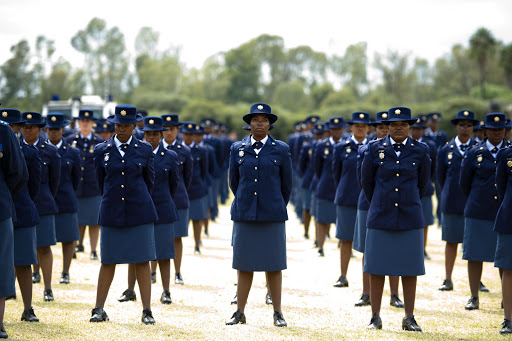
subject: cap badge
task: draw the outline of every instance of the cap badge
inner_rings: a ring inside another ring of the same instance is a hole
[[[51,121],[55,122],[57,119],[55,116],[52,116],[51,119]]]
[[[28,114],[27,117],[27,119],[32,119],[33,115],[32,117],[32,114]]]
[[[398,115],[402,112],[398,109],[396,109],[395,112],[396,115]]]
[[[154,123],[154,120],[152,119],[151,119],[147,122],[151,125],[155,124]]]
[[[421,122],[421,119],[419,117],[416,122],[419,123]]]
[[[126,111],[124,110],[122,110],[120,114],[122,115],[120,116],[126,116]]]
[[[107,124],[103,124],[103,128],[106,129],[108,128],[108,125]]]
[[[500,120],[499,116],[495,116],[494,119],[495,122],[499,122]]]
[[[433,118],[437,120],[439,117],[436,113],[434,116],[433,114]]]
[[[96,122],[95,124],[94,122],[93,127],[96,128],[97,126]]]
[[[85,112],[84,116],[87,117],[89,117],[90,113],[89,115],[89,112]]]
[[[388,117],[387,113],[383,113],[382,116],[382,118],[386,119]]]
[[[167,118],[166,116],[166,121],[171,121],[171,117],[169,115]]]
[[[318,118],[314,117],[310,120],[314,123],[318,120],[316,119]]]
[[[8,114],[5,110],[2,114],[3,117],[7,117],[8,115]]]
[[[339,119],[336,118],[336,120],[335,118],[333,122],[336,124],[340,123],[339,122]]]
[[[192,124],[188,124],[187,127],[188,129],[192,129],[193,125],[192,127]]]
[[[210,120],[207,120],[205,121],[206,125],[210,125],[211,121],[210,123]]]
[[[239,157],[243,157],[244,155],[244,151],[240,150],[242,151],[239,151]]]
[[[365,115],[361,113],[360,115],[359,113],[359,118],[362,119],[364,119]]]
[[[463,115],[465,116],[469,116],[469,112],[468,111],[464,111]]]
[[[258,105],[257,109],[260,110],[264,109],[263,108],[263,105]]]

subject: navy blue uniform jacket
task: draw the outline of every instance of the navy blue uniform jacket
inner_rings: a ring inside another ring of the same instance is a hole
[[[336,191],[334,202],[337,205],[343,206],[356,207],[358,202],[359,196],[361,190],[357,181],[357,174],[358,145],[353,140],[349,139],[335,146],[332,167],[332,173]]]
[[[499,199],[502,200],[495,222],[494,231],[508,234],[512,233],[512,213],[511,209],[512,205],[512,148],[508,147],[499,151],[497,157],[497,161],[496,182]]]
[[[309,189],[310,187],[313,176],[312,157],[313,153],[314,141],[311,141],[311,143],[308,142],[303,145],[299,154],[299,162],[298,166],[299,170],[299,174],[302,176],[301,183],[301,188]]]
[[[328,200],[334,202],[336,189],[332,173],[332,167],[334,147],[330,141],[327,138],[326,140],[318,143],[313,151],[313,163],[314,171],[318,179],[316,186],[315,195],[318,198]]]
[[[364,157],[364,153],[367,151],[368,145],[367,143],[359,148],[358,153],[356,171],[356,177],[359,190],[360,188],[358,200],[357,209],[367,211],[369,210],[369,203],[362,189],[361,178],[361,174],[362,164]]]
[[[80,153],[77,149],[70,146],[64,141],[63,142],[59,149],[58,147],[58,152],[61,158],[61,175],[59,183],[59,187],[55,199],[59,213],[74,213],[78,211],[78,207],[76,191],[80,182],[81,172],[80,167],[81,163],[80,158]]]
[[[94,149],[96,145],[105,141],[102,137],[93,133],[91,140],[85,138],[81,138],[80,133],[75,134],[77,135],[70,135],[66,141],[66,142],[80,151],[81,163],[81,177],[77,192],[77,197],[88,197],[101,195],[97,179],[94,157]]]
[[[14,195],[14,202],[16,210],[16,220],[14,223],[14,228],[33,227],[40,223],[39,215],[36,207],[33,201],[39,190],[41,179],[41,161],[38,155],[38,151],[34,146],[22,143],[21,147],[28,174],[28,181],[18,194]]]
[[[58,213],[58,208],[55,199],[59,186],[61,171],[61,159],[56,147],[53,146],[39,139],[38,143],[36,147],[38,150],[38,155],[42,163],[40,188],[34,199],[34,202],[40,216],[45,215],[49,215]]]
[[[190,201],[201,198],[207,195],[208,191],[206,183],[206,179],[208,171],[208,152],[206,148],[198,145],[196,142],[191,149],[191,156],[193,160],[193,171],[192,180],[190,185],[187,190]]]
[[[178,215],[174,201],[172,197],[174,197],[178,186],[179,174],[178,176],[179,167],[178,156],[174,151],[165,149],[161,142],[154,157],[154,167],[155,175],[154,188],[151,196],[155,205],[158,217],[158,220],[154,223],[160,224],[172,223],[178,220]]]
[[[402,146],[400,158],[395,154],[389,135],[380,140],[371,141],[364,156],[361,173],[361,185],[367,199],[370,203],[367,220],[367,227],[375,229],[398,230],[420,229],[424,227],[422,208],[420,199],[427,189],[431,170],[431,163],[427,146],[423,143],[418,143],[411,138],[407,139],[406,145]]]
[[[426,139],[420,142],[423,143],[427,145],[429,149],[429,154],[431,161],[431,170],[429,182],[427,189],[425,193],[422,197],[429,197],[433,195],[434,193],[434,187],[433,182],[434,182],[436,178],[437,156],[438,152],[437,151],[438,149],[436,145],[433,141]]]
[[[284,221],[288,219],[286,207],[290,198],[292,187],[292,171],[291,158],[288,145],[282,141],[276,140],[269,135],[265,144],[257,156],[252,147],[251,143],[246,140],[234,143],[231,147],[230,151],[229,174],[229,185],[235,196],[231,209],[231,220],[236,221]]]
[[[183,146],[179,140],[176,140],[174,145],[169,149],[175,152],[178,156],[179,168],[179,178],[178,187],[175,195],[173,198],[177,209],[184,209],[189,208],[190,204],[189,198],[187,190],[191,183],[193,171],[193,162],[190,148]]]
[[[94,150],[97,176],[100,189],[103,194],[100,206],[98,224],[103,226],[116,227],[132,226],[153,223],[158,220],[156,209],[151,197],[151,193],[153,189],[155,175],[154,168],[154,155],[151,145],[133,137],[123,158],[115,145],[114,134],[109,140],[97,145]]]

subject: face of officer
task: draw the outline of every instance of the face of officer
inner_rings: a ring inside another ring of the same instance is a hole
[[[183,141],[184,141],[186,145],[191,145],[194,140],[194,134],[190,133],[183,133]]]
[[[329,129],[330,135],[333,138],[335,142],[338,142],[340,139],[343,133],[343,129],[341,128],[331,128]]]
[[[459,120],[455,126],[457,133],[457,134],[462,142],[466,142],[471,136],[473,132],[473,122],[469,120]]]
[[[20,124],[10,124],[11,129],[16,133],[19,133],[22,127],[22,125]]]
[[[110,139],[111,135],[112,137],[112,132],[106,131],[102,132],[96,134],[100,135],[104,140],[106,140]]]
[[[175,141],[176,137],[178,136],[179,130],[177,126],[170,126],[169,129],[163,132],[163,137],[166,143],[171,144]]]
[[[162,137],[162,132],[160,131],[145,131],[144,134],[144,140],[149,143],[150,143],[153,148],[153,150],[157,148]]]
[[[485,129],[488,140],[491,144],[495,146],[499,145],[502,140],[504,139],[505,133],[505,128],[492,129],[486,128],[488,129]]]
[[[357,141],[361,142],[365,139],[367,134],[368,134],[369,128],[370,127],[366,124],[361,124],[357,123],[359,124],[352,124],[350,127],[350,129],[354,137]]]
[[[422,137],[424,132],[424,128],[414,127],[412,127],[411,132],[411,137],[416,140],[418,140]]]
[[[117,124],[116,122],[115,127],[115,132],[119,141],[123,143],[125,143],[128,141],[132,134],[134,129],[135,129],[135,123],[131,124]]]
[[[48,137],[51,143],[54,145],[58,144],[61,141],[64,129],[62,128],[49,128],[48,131]]]
[[[268,116],[264,114],[256,114],[252,116],[250,123],[251,129],[254,139],[258,141],[264,138],[268,133],[270,126],[270,122]]]
[[[375,129],[375,130],[377,137],[378,138],[382,138],[389,134],[389,129],[387,125],[383,124],[378,124]]]
[[[203,134],[194,134],[194,139],[197,144],[199,144],[203,141],[204,137]]]
[[[79,119],[78,122],[80,132],[83,136],[87,136],[91,133],[94,122],[92,119]]]
[[[391,137],[394,141],[398,143],[402,143],[408,136],[409,134],[410,126],[408,122],[405,122],[399,121],[397,122],[391,122],[389,125],[389,133]]]
[[[22,126],[22,134],[25,140],[28,144],[33,144],[38,138],[38,136],[40,132],[40,127],[35,125],[29,125],[31,124],[27,125]]]

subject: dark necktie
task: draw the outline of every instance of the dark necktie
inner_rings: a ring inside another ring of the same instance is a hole
[[[498,153],[498,148],[496,147],[494,147],[491,151],[492,154],[494,154]]]
[[[465,152],[468,147],[469,146],[465,144],[461,144],[459,147],[462,152]]]
[[[259,149],[263,147],[263,143],[259,141],[256,142],[252,144],[254,145],[252,145],[253,149]]]
[[[401,144],[399,143],[395,143],[394,142],[393,147],[395,151],[396,152],[400,152],[401,150]]]
[[[128,149],[128,144],[124,143],[122,144],[121,145],[121,149],[122,151],[126,151],[127,147]]]

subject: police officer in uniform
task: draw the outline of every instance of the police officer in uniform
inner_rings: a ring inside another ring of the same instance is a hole
[[[99,234],[98,216],[101,198],[101,194],[97,180],[95,168],[93,159],[95,146],[105,140],[92,131],[94,121],[93,110],[84,108],[79,111],[78,119],[79,133],[68,137],[67,143],[76,148],[80,151],[81,161],[81,177],[77,192],[78,202],[78,215],[80,238],[76,248],[76,252],[83,252],[84,248],[83,243],[86,226],[89,226],[89,235],[91,247],[90,259],[95,260],[99,259],[96,251]]]
[[[411,109],[404,107],[395,107],[388,110],[388,119],[383,122],[389,125],[389,134],[386,138],[370,142],[364,156],[361,173],[362,188],[370,204],[367,220],[367,228],[364,264],[364,271],[370,274],[370,282],[372,317],[367,329],[382,329],[380,311],[385,275],[402,276],[405,308],[405,316],[402,322],[402,329],[412,331],[422,331],[414,319],[414,310],[417,276],[425,274],[423,238],[423,229],[424,225],[420,198],[427,188],[431,169],[431,163],[427,146],[408,137],[410,126],[416,121],[411,118]]]
[[[126,104],[116,105],[114,117],[108,118],[116,126],[116,133],[111,139],[96,146],[94,152],[98,183],[103,194],[98,221],[101,226],[101,265],[98,280],[96,303],[90,322],[100,322],[107,321],[108,317],[103,308],[115,272],[116,264],[131,263],[135,264],[136,275],[140,291],[143,309],[141,321],[145,324],[151,324],[155,323],[150,307],[151,285],[149,261],[156,259],[154,226],[154,222],[158,220],[156,209],[151,197],[155,178],[153,149],[150,144],[136,139],[133,134],[136,122],[142,120],[141,116],[137,115],[136,107]]]
[[[252,135],[249,142],[238,142],[232,145],[229,164],[230,187],[235,196],[231,211],[231,217],[234,222],[233,231],[233,268],[238,270],[237,303],[237,310],[226,324],[231,325],[246,322],[244,311],[251,285],[254,271],[265,271],[273,301],[274,315],[274,326],[283,327],[287,325],[282,314],[281,305],[282,270],[286,269],[286,237],[285,222],[288,218],[286,206],[290,198],[292,187],[292,166],[288,145],[271,137],[268,133],[269,127],[277,120],[277,116],[272,113],[269,104],[258,103],[251,106],[249,113],[243,117],[244,121],[251,125]]]
[[[58,212],[58,208],[55,199],[59,185],[61,169],[61,159],[57,149],[45,141],[40,140],[39,135],[41,128],[46,125],[43,121],[41,114],[36,112],[24,112],[22,117],[26,123],[22,126],[23,142],[32,145],[38,149],[38,155],[42,162],[42,172],[40,188],[34,200],[40,219],[40,223],[36,226],[38,263],[42,268],[45,289],[44,296],[44,301],[53,301],[54,299],[51,284],[51,280],[53,264],[53,257],[51,246],[56,244],[55,216]],[[39,267],[34,265],[33,282],[37,284],[40,280]]]
[[[23,177],[24,173],[24,168],[20,146],[13,131],[6,122],[0,120],[0,197],[4,199],[0,201],[0,272],[2,275],[0,277],[0,338],[7,338],[8,336],[3,325],[3,319],[5,307],[5,298],[15,294],[14,248],[13,224],[12,207],[12,196],[19,192],[28,181],[28,177]]]
[[[95,122],[96,126],[94,129],[96,134],[97,134],[103,138],[104,140],[108,140],[113,134],[115,130],[115,126],[112,123],[105,119],[99,119]]]
[[[144,130],[143,130],[145,122],[143,121],[145,120],[142,120],[136,123],[136,127],[134,130],[134,135],[137,139],[142,140],[144,139]],[[143,117],[143,119],[148,116],[148,115],[147,111],[138,109],[137,112],[137,114]]]
[[[497,244],[497,233],[493,231],[494,223],[500,204],[496,187],[495,176],[497,163],[496,159],[499,149],[506,147],[507,143],[503,140],[507,124],[505,115],[501,113],[491,113],[486,115],[484,127],[487,137],[484,143],[474,147],[466,152],[462,163],[459,183],[462,191],[467,198],[464,212],[465,222],[463,242],[463,259],[468,260],[468,273],[471,296],[464,309],[471,310],[479,309],[479,293],[483,266],[483,262],[494,262],[495,253]]]

